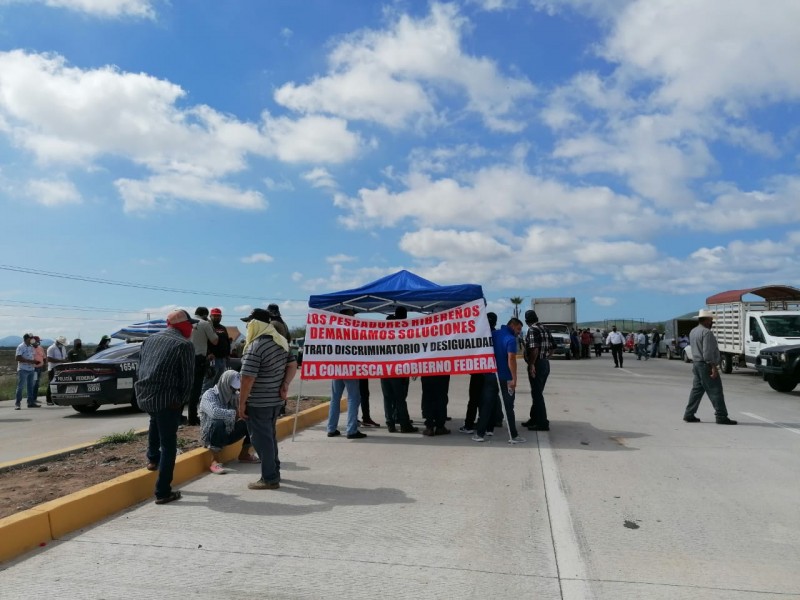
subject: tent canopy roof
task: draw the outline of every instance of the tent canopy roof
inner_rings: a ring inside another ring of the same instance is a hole
[[[442,286],[434,283],[406,270],[401,270],[360,287],[331,293],[311,296],[309,300],[309,307],[335,312],[348,308],[363,312],[393,313],[396,307],[404,307],[410,312],[431,313],[449,309],[484,297],[481,285],[469,284]]]
[[[754,294],[768,301],[796,300],[800,300],[800,289],[791,286],[773,285],[746,289],[732,290],[724,292],[711,296],[706,299],[706,305],[735,302],[741,302],[743,297],[748,294]]]

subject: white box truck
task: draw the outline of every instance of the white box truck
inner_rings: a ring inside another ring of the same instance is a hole
[[[725,373],[730,373],[733,368],[749,367],[758,369],[773,388],[779,391],[789,391],[789,378],[793,381],[792,390],[797,383],[795,377],[800,378],[800,373],[795,372],[797,364],[763,365],[762,350],[771,355],[778,348],[800,346],[800,289],[782,284],[762,287],[724,292],[707,298],[707,308],[714,313],[713,331],[717,339],[721,355],[720,369]],[[748,295],[759,296],[761,300],[748,301],[743,298]]]
[[[572,356],[570,341],[570,332],[577,327],[576,298],[553,297],[555,298],[533,298],[531,303],[532,309],[536,312],[540,322],[550,330],[556,344],[553,355],[560,355],[569,360]]]

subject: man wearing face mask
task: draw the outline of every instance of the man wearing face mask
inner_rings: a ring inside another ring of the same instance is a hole
[[[183,405],[188,399],[194,377],[194,346],[190,340],[196,320],[192,319],[186,310],[174,310],[167,315],[167,329],[145,339],[141,347],[138,379],[134,386],[139,407],[150,414],[147,455],[149,471],[159,471],[155,489],[156,504],[164,504],[180,499],[181,493],[172,490],[171,485],[177,451],[177,433]]]
[[[210,322],[214,331],[217,335],[218,339],[217,344],[208,344],[208,352],[211,359],[203,382],[202,389],[203,394],[216,385],[221,375],[228,367],[230,352],[230,339],[226,327],[221,324],[222,312],[220,308],[212,308],[210,312]]]
[[[82,339],[74,339],[72,349],[68,353],[68,362],[74,362],[83,361],[87,359],[86,353],[82,346]]]
[[[54,369],[56,365],[68,362],[67,353],[68,353],[66,345],[67,341],[64,336],[58,336],[55,341],[47,350],[47,355],[49,382],[52,383],[55,378],[55,374]],[[51,389],[48,384],[46,395],[47,405],[54,405],[51,398]]]
[[[209,312],[208,308],[201,306],[195,310],[196,323],[191,338],[195,351],[194,379],[188,405],[188,425],[199,425],[200,423],[197,412],[207,367],[209,362],[213,357],[209,350],[209,345],[215,345],[219,341],[212,325],[208,320]]]

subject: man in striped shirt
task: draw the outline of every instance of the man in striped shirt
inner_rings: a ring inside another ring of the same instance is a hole
[[[137,380],[135,387],[136,396],[139,407],[150,414],[147,457],[148,461],[147,469],[152,471],[159,470],[155,488],[156,504],[164,504],[181,498],[180,492],[172,491],[171,486],[177,451],[177,432],[184,403],[188,400],[194,377],[195,353],[191,338],[193,324],[197,322],[184,310],[174,310],[167,315],[167,329],[149,337],[143,342]]]
[[[248,484],[248,488],[261,490],[278,489],[280,480],[280,466],[276,430],[276,424],[283,402],[287,399],[289,385],[297,370],[296,360],[289,352],[288,342],[270,322],[272,318],[266,309],[257,308],[247,317],[241,320],[247,322],[247,340],[242,359],[239,417],[247,421],[252,444],[261,459],[261,477],[258,481]]]
[[[550,372],[549,358],[551,357],[554,346],[553,337],[545,326],[539,323],[539,318],[534,310],[528,310],[525,314],[525,319],[528,329],[525,341],[528,370],[528,377],[531,388],[532,403],[529,420],[522,424],[530,430],[535,431],[549,431],[549,424],[543,392]]]

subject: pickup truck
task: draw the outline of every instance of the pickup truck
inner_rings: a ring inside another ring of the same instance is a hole
[[[789,345],[785,346],[775,346],[762,349],[756,361],[756,368],[773,390],[786,393],[793,391],[800,381],[800,345]]]

